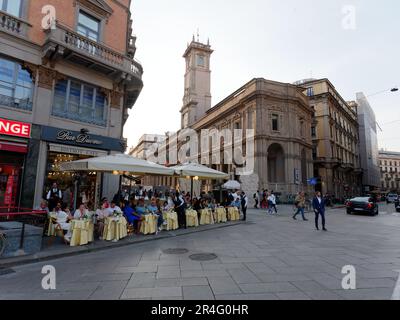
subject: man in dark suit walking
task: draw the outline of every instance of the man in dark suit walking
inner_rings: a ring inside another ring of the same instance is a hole
[[[319,215],[321,215],[322,221],[322,226],[324,231],[328,231],[327,230],[325,227],[325,200],[322,198],[321,193],[322,192],[317,191],[312,203],[315,214],[315,226],[317,230],[319,230],[319,226],[318,222],[319,218]]]

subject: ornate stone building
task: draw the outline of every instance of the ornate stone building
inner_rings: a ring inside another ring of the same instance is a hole
[[[313,112],[309,105],[308,97],[302,92],[306,89],[296,85],[268,80],[261,78],[252,79],[215,106],[211,108],[210,77],[211,73],[210,64],[212,51],[209,43],[205,44],[193,40],[188,46],[184,55],[186,66],[183,106],[181,110],[181,129],[177,136],[183,135],[188,128],[195,130],[200,138],[202,130],[206,129],[210,130],[217,129],[217,136],[229,128],[233,134],[235,129],[243,129],[243,135],[240,141],[243,145],[243,151],[246,150],[245,130],[253,130],[254,142],[254,153],[245,157],[253,157],[254,165],[249,175],[240,175],[237,170],[242,166],[234,161],[228,161],[225,148],[230,141],[234,141],[235,137],[210,136],[212,148],[204,154],[199,140],[196,151],[191,160],[195,158],[202,164],[206,158],[212,168],[229,173],[241,182],[243,190],[251,195],[258,190],[266,189],[275,191],[283,195],[294,194],[301,190],[309,191],[313,190],[306,181],[313,176],[313,168],[311,127]],[[178,184],[181,189],[186,191],[190,190],[189,185],[184,179],[159,178],[154,181],[154,186],[167,185],[174,189]],[[201,191],[210,191],[221,182],[215,181],[204,181],[197,184],[196,195]],[[169,137],[168,143],[160,146],[159,153],[168,151],[172,137]],[[211,158],[215,147],[220,154],[220,161]],[[177,144],[179,149],[187,139],[182,139]],[[171,159],[167,159],[171,165]]]
[[[345,198],[360,194],[362,185],[359,152],[359,128],[357,118],[357,104],[349,104],[342,98],[333,85],[328,79],[320,79],[318,80],[310,79],[296,83],[305,88],[304,92],[309,98],[310,106],[314,113],[313,123],[311,127],[311,132],[313,141],[314,177],[318,179],[316,190],[322,191],[323,194],[329,193],[337,198]]]
[[[132,27],[130,0],[10,0],[0,2],[0,117],[6,124],[15,121],[28,125],[31,130],[28,136],[0,135],[0,191],[8,181],[14,181],[13,205],[21,204],[26,207],[37,205],[52,182],[58,182],[63,190],[68,189],[81,200],[86,197],[93,203],[101,195],[111,197],[118,188],[118,180],[115,176],[90,174],[78,177],[57,170],[59,162],[125,151],[126,142],[123,136],[123,128],[128,116],[128,109],[132,108],[142,89],[142,66],[134,58],[136,50]],[[96,178],[103,185],[103,190],[93,190]],[[4,200],[0,194],[0,207]]]
[[[381,191],[386,192],[395,192],[400,193],[400,152],[396,152],[383,150],[379,150],[379,160],[381,175]]]

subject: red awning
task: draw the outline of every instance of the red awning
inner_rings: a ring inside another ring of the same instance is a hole
[[[10,142],[0,141],[0,151],[7,151],[21,153],[26,153],[28,152],[28,148],[27,145],[16,143]]]

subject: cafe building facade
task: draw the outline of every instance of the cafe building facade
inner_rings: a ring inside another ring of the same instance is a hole
[[[15,192],[15,204],[28,208],[37,207],[54,181],[64,193],[66,203],[73,204],[74,199],[94,204],[101,196],[112,197],[118,190],[120,177],[109,174],[61,172],[58,168],[60,162],[124,152],[126,148],[126,141],[123,136],[123,129],[128,116],[128,110],[134,106],[143,86],[142,80],[143,68],[134,57],[136,52],[135,39],[132,35],[131,0],[82,0],[70,1],[42,0],[19,0],[0,7],[0,21],[7,21],[0,26],[0,119],[9,122],[19,122],[30,127],[29,137],[0,133],[1,187],[7,189],[7,184],[12,185],[9,176],[14,176],[13,181]],[[56,9],[57,18],[49,21],[49,25],[43,25],[46,16],[41,9],[49,5]],[[96,181],[99,188],[95,190]]]

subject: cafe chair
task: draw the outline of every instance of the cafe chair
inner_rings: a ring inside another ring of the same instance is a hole
[[[48,218],[48,230],[49,230],[48,234],[49,238],[48,242],[48,246],[52,246],[56,238],[61,237],[66,245],[69,245],[69,243],[65,237],[64,231],[59,223],[56,222],[58,221],[54,218],[50,218],[49,220]]]

